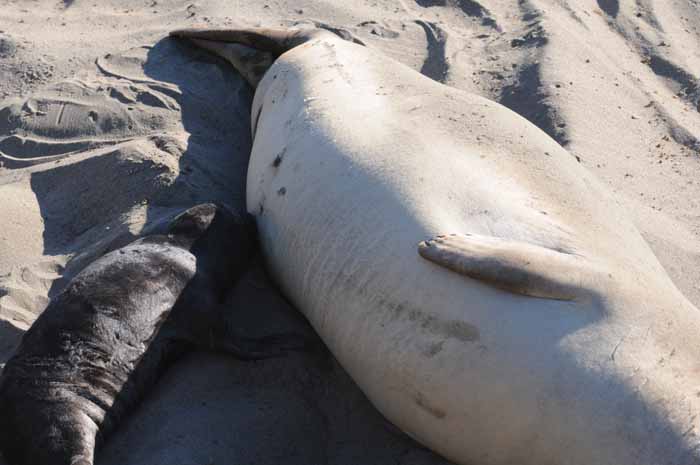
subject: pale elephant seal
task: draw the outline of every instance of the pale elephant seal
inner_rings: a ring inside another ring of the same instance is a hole
[[[189,347],[228,351],[241,358],[254,359],[280,355],[286,349],[302,347],[303,338],[293,335],[274,335],[253,339],[237,332],[235,314],[228,314],[221,304],[226,292],[248,266],[255,247],[252,223],[243,221],[213,204],[203,204],[190,209],[175,218],[164,235],[147,236],[100,258],[81,271],[49,305],[24,336],[15,356],[5,366],[0,383],[0,448],[11,465],[93,465],[95,449],[155,382],[167,364]]]
[[[700,312],[678,291],[607,188],[550,137],[500,104],[435,82],[386,57],[328,33],[260,30],[190,31],[175,32],[228,59],[255,83],[266,57],[251,58],[256,47],[276,59],[257,85],[252,110],[254,141],[247,180],[248,210],[256,216],[262,246],[271,271],[289,298],[302,310],[337,358],[382,413],[411,436],[457,463],[478,465],[698,465],[700,457]]]

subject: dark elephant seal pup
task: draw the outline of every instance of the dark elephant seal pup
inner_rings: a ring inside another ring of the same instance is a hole
[[[261,245],[271,273],[377,408],[391,421],[429,447],[462,465],[700,465],[700,312],[681,295],[607,187],[541,130],[500,104],[436,82],[370,48],[359,46],[326,31],[232,29],[179,31],[175,33],[230,60],[256,88],[252,109],[254,140],[247,177],[248,211],[256,216]]]
[[[80,272],[49,305],[24,336],[15,356],[6,364],[0,382],[0,446],[5,457],[13,465],[93,465],[95,449],[154,383],[168,362],[191,346],[228,351],[241,358],[252,359],[278,355],[286,348],[298,347],[299,339],[294,336],[273,336],[252,340],[235,332],[235,315],[226,314],[220,305],[225,293],[248,266],[255,247],[252,222],[239,220],[224,209],[211,204],[203,204],[189,209],[174,219],[165,234],[145,237],[100,258]]]

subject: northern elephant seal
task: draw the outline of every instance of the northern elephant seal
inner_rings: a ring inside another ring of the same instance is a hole
[[[189,347],[228,351],[241,358],[253,359],[280,355],[284,350],[303,347],[303,337],[294,335],[270,335],[255,339],[236,332],[236,315],[228,313],[221,304],[226,292],[247,268],[255,247],[252,225],[211,204],[203,204],[189,209],[174,219],[164,234],[147,236],[100,258],[81,271],[49,305],[25,334],[16,354],[8,362],[0,379],[0,448],[11,465],[93,465],[95,449],[153,385],[167,364]]]
[[[495,102],[440,84],[380,54],[322,31],[244,29],[240,30],[186,30],[173,32],[230,60],[256,88],[252,111],[254,141],[247,179],[247,207],[256,218],[268,266],[285,293],[298,306],[371,401],[391,421],[424,444],[461,465],[698,465],[700,454],[700,313],[677,289],[608,189],[558,144],[531,123]],[[264,73],[264,63],[275,60]]]

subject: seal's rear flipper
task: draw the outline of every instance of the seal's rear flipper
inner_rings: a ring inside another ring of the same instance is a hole
[[[275,59],[285,52],[322,34],[331,34],[321,29],[297,29],[293,28],[283,29],[264,28],[216,29],[205,29],[193,28],[177,30],[170,32],[171,36],[187,39],[195,44],[216,54],[230,62],[241,74],[251,86],[256,87]]]
[[[309,40],[320,32],[316,30],[311,30],[291,28],[272,28],[252,27],[248,28],[214,29],[208,28],[190,28],[171,31],[168,35],[192,40],[196,39],[224,43],[232,43],[244,45],[254,49],[271,53],[276,58],[285,52]]]
[[[589,293],[592,269],[587,261],[581,257],[526,243],[479,235],[447,235],[438,237],[419,243],[418,250],[420,255],[430,261],[456,272],[513,293],[537,297],[561,300],[573,300]]]
[[[273,63],[275,58],[271,53],[255,49],[241,44],[199,39],[189,39],[192,43],[213,53],[227,60],[242,76],[253,88],[256,88],[263,76]]]

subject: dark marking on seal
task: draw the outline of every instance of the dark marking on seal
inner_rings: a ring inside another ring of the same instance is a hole
[[[286,148],[284,148],[281,152],[276,155],[273,161],[272,165],[273,167],[278,168],[281,164],[283,160],[284,156],[286,152]]]
[[[432,334],[459,340],[463,342],[475,342],[480,340],[480,333],[477,327],[466,322],[458,320],[441,320],[418,309],[411,309],[408,314],[408,320],[418,323],[420,327]],[[403,307],[397,308],[398,315],[403,311]]]
[[[429,403],[429,402],[421,392],[417,392],[414,397],[416,405],[429,414],[437,419],[444,419],[447,415],[445,411]]]
[[[474,342],[480,340],[480,331],[474,326],[465,322],[457,320],[443,322],[440,326],[440,331],[452,338],[465,342]]]
[[[442,341],[431,343],[427,349],[423,352],[424,354],[427,358],[431,358],[435,356],[443,350],[445,342],[443,339]]]
[[[285,187],[281,187],[277,192],[278,195],[280,196],[284,196],[286,193],[286,189]]]
[[[189,209],[174,219],[162,234],[145,237],[98,259],[80,272],[50,304],[25,334],[15,355],[7,363],[0,379],[0,450],[12,465],[92,465],[96,449],[153,385],[166,366],[190,347],[227,351],[242,359],[256,359],[282,355],[287,350],[304,348],[306,338],[292,334],[278,334],[249,337],[236,330],[235,313],[222,305],[228,290],[248,267],[255,248],[253,221],[238,219],[224,209],[211,204],[204,204]]]

